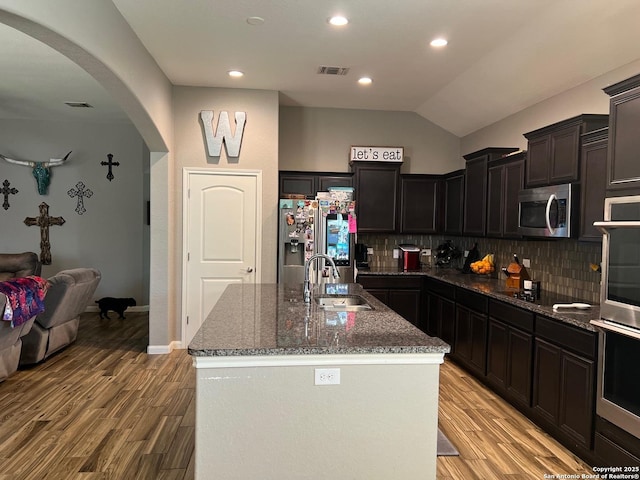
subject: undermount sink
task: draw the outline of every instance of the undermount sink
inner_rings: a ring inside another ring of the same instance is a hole
[[[336,296],[318,296],[314,297],[315,302],[318,304],[319,308],[332,311],[360,311],[373,310],[373,308],[363,297],[356,295],[340,295]]]

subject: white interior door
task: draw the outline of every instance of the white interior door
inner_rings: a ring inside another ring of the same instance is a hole
[[[183,178],[184,192],[183,240],[184,250],[183,295],[183,327],[182,344],[185,349],[229,283],[255,283],[261,277],[258,271],[261,248],[261,214],[260,210],[261,184],[260,172],[231,171],[212,169],[194,171],[186,170]]]

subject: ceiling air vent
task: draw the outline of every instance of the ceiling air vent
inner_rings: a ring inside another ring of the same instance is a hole
[[[74,108],[93,108],[93,106],[86,102],[69,101],[65,101],[67,102],[63,102],[68,106]]]
[[[342,76],[347,75],[348,71],[349,71],[349,67],[322,66],[319,66],[317,72],[318,74],[325,75],[335,75]]]

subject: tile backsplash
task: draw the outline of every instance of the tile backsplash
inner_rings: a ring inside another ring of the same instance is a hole
[[[393,258],[393,250],[400,244],[414,244],[422,248],[431,248],[434,257],[438,246],[446,240],[451,240],[461,251],[470,250],[477,242],[481,257],[492,252],[495,257],[496,270],[494,274],[498,278],[505,278],[500,269],[507,266],[512,260],[514,252],[520,260],[529,259],[532,265],[527,269],[532,279],[541,281],[541,290],[569,296],[594,304],[599,303],[601,274],[591,268],[591,264],[601,265],[601,244],[582,242],[572,239],[534,240],[523,240],[427,235],[402,235],[358,234],[358,242],[363,243],[374,250],[374,254],[370,258],[371,268],[392,267],[398,265],[398,260]],[[464,260],[460,259],[460,268]]]

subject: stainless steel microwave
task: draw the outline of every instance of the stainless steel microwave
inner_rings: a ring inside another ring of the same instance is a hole
[[[570,238],[574,232],[574,219],[573,210],[577,204],[577,189],[575,185],[569,184],[555,185],[521,190],[519,194],[519,231],[522,235],[532,237],[561,238]]]

